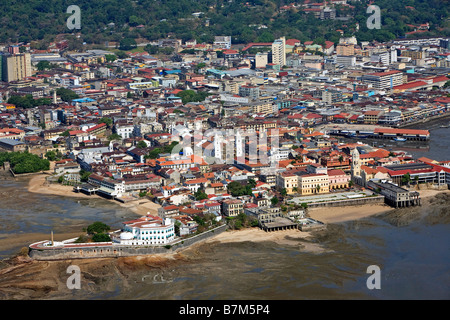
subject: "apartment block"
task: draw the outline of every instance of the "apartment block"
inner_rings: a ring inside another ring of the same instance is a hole
[[[381,72],[374,73],[363,75],[361,78],[362,82],[369,84],[371,84],[374,89],[381,90],[390,89],[398,85],[403,85],[404,81],[403,73],[394,69],[393,71]]]
[[[286,42],[285,37],[282,37],[282,38],[275,40],[272,45],[272,63],[282,66],[286,65]]]
[[[1,54],[0,57],[1,62],[0,64],[1,80],[7,82],[17,81],[22,80],[32,75],[31,62],[31,55],[28,53],[21,54],[13,54],[15,55],[7,54]]]

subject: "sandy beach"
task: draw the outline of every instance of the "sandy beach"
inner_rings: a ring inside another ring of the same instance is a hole
[[[260,242],[269,241],[280,245],[299,246],[305,251],[315,253],[322,253],[327,250],[318,244],[308,241],[312,234],[309,232],[303,232],[297,229],[293,229],[270,232],[263,231],[262,229],[256,228],[247,228],[249,229],[237,230],[229,230],[204,241],[208,243],[218,242],[220,243],[251,242]]]
[[[88,195],[81,192],[74,192],[72,186],[65,186],[60,184],[48,183],[45,178],[48,177],[48,174],[39,174],[33,176],[30,180],[28,186],[28,191],[34,193],[79,198],[88,198],[97,197],[104,198],[97,195]],[[124,203],[119,201],[114,201],[121,206],[129,209],[137,214],[141,216],[149,214],[156,215],[157,210],[161,206],[147,199],[139,199]]]
[[[338,223],[360,219],[368,217],[379,214],[385,213],[396,209],[384,204],[371,205],[352,206],[342,207],[314,208],[309,209],[308,213],[311,218],[321,221],[325,223]]]

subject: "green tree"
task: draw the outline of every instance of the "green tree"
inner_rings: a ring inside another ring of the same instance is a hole
[[[77,94],[73,91],[72,90],[61,87],[56,90],[56,93],[62,100],[66,102],[70,102],[75,99],[77,99],[79,98],[78,94]]]
[[[190,102],[200,102],[205,100],[210,94],[206,92],[197,92],[193,90],[185,90],[176,94],[176,96],[181,97],[184,104]]]
[[[403,175],[401,179],[402,184],[406,184],[409,185],[411,181],[411,177],[409,173],[407,173]]]
[[[199,64],[195,65],[194,70],[195,73],[198,73],[200,69],[204,68],[205,66],[206,68],[206,63],[197,63]]]
[[[110,226],[109,226],[102,222],[96,221],[87,227],[87,233],[91,235],[108,232],[110,230]]]
[[[150,159],[156,159],[158,158],[160,153],[162,153],[160,148],[156,148],[152,150],[151,150],[147,156],[146,157]]]
[[[117,58],[118,57],[114,54],[106,54],[105,56],[106,62],[110,63],[115,61]]]
[[[46,60],[41,60],[43,61],[39,61],[36,65],[36,68],[40,71],[47,70],[45,69],[50,69],[52,68],[52,64],[50,62]]]
[[[0,166],[3,166],[4,162],[9,162],[13,172],[17,174],[38,172],[50,169],[50,163],[48,159],[41,159],[38,155],[32,154],[28,152],[0,152]]]
[[[182,225],[180,221],[176,220],[175,221],[174,226],[175,230],[175,234],[178,235],[180,235],[180,229]]]
[[[84,182],[88,182],[88,179],[92,172],[84,170],[85,169],[81,169],[79,173],[80,175],[80,181]]]
[[[108,234],[102,233],[97,233],[92,236],[92,241],[95,242],[110,242],[111,240],[110,236]]]
[[[131,50],[137,47],[137,44],[135,40],[131,38],[123,38],[120,42],[119,48],[120,50],[124,50],[126,51]]]
[[[233,181],[227,185],[227,190],[231,195],[236,196],[251,195],[252,193],[252,189],[250,185],[245,185],[247,186],[242,185],[238,182],[237,181]]]
[[[195,197],[197,201],[201,200],[208,199],[208,195],[205,193],[203,189],[199,188],[194,194]]]
[[[98,124],[105,123],[109,128],[113,124],[113,120],[111,118],[105,117],[100,118],[97,122]]]
[[[34,105],[34,100],[32,96],[31,95],[21,96],[13,95],[8,99],[7,103],[15,105],[17,107],[26,109],[27,108],[32,108]]]
[[[144,197],[147,195],[147,192],[139,192],[139,197],[143,198]]]
[[[443,87],[444,89],[450,87],[450,80],[446,82]]]
[[[114,133],[110,135],[109,134],[108,139],[109,141],[116,140],[121,140],[122,138],[119,134],[115,133]]]
[[[278,198],[274,196],[274,197],[271,198],[271,203],[274,207],[275,206],[278,204],[279,200]]]
[[[51,150],[51,151],[46,152],[45,156],[49,161],[53,161],[57,160],[57,153],[55,151]]]
[[[147,44],[149,45],[146,45],[144,50],[149,54],[153,55],[158,53],[159,51],[159,50],[158,46]]]
[[[165,153],[171,153],[174,147],[180,143],[176,141],[173,141],[169,144],[164,146],[162,150]]]
[[[257,183],[256,182],[254,179],[250,178],[248,181],[248,184],[252,189],[255,188]]]
[[[139,141],[136,145],[137,148],[142,149],[147,148],[147,145],[145,141],[141,140],[142,141]]]
[[[129,56],[123,51],[119,50],[120,51],[116,51],[116,56],[120,59],[125,59]]]

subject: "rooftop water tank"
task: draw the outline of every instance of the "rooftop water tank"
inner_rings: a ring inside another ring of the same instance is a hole
[[[129,232],[122,232],[120,235],[120,239],[123,240],[129,240],[133,239],[134,235],[133,237],[133,233]]]

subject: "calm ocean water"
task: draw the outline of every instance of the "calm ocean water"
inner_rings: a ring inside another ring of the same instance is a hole
[[[118,282],[113,292],[96,293],[92,298],[103,299],[220,299],[228,300],[255,299],[295,300],[300,299],[450,299],[449,283],[450,257],[449,251],[450,229],[448,224],[425,225],[414,223],[401,227],[394,226],[379,218],[369,218],[359,221],[328,226],[331,232],[316,241],[328,251],[319,254],[306,252],[298,245],[279,245],[271,242],[249,243],[208,244],[201,252],[201,259],[187,266],[179,265],[166,269],[159,269],[149,273],[146,279],[150,279],[159,273],[171,281],[156,284],[141,277],[135,279],[135,286],[125,288]],[[121,222],[136,215],[110,201],[99,199],[78,199],[32,194],[26,191],[27,179],[22,180],[2,180],[0,192],[0,259],[7,258],[29,243],[21,241],[21,235],[60,233],[80,231],[93,221],[102,221],[118,229]],[[418,150],[411,152],[414,156],[425,156],[438,160],[449,160],[450,128],[440,128],[431,128],[432,137],[428,151]],[[366,269],[370,265],[378,265],[381,271],[381,289],[368,290],[366,283],[369,276]],[[1,247],[1,238],[15,236],[19,239],[16,247]],[[78,292],[85,298],[85,292]]]

